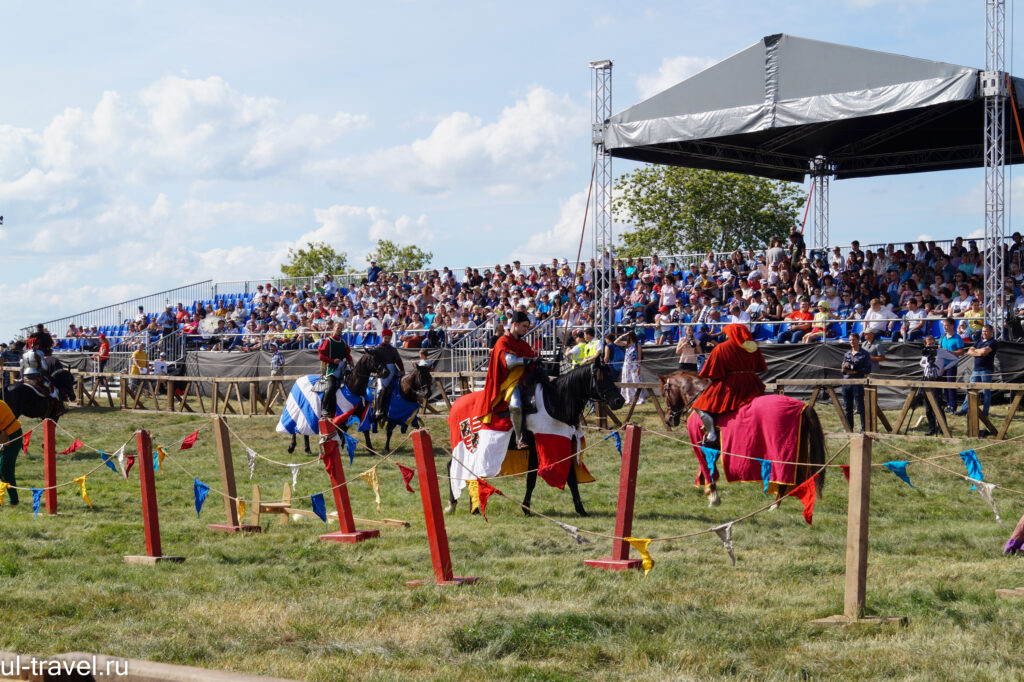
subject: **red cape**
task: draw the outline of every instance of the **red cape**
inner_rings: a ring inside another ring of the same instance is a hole
[[[764,394],[765,386],[757,375],[767,369],[765,359],[750,337],[749,331],[741,325],[727,325],[725,329],[727,340],[715,347],[700,371],[699,376],[712,379],[713,383],[694,401],[693,408],[714,414],[721,414],[735,410],[756,397]],[[753,352],[749,351],[743,346],[753,344]]]
[[[536,354],[530,344],[524,340],[518,340],[507,334],[500,337],[491,352],[484,390],[476,394],[477,402],[473,409],[474,414],[482,419],[493,412],[507,410],[507,404],[501,394],[500,387],[508,377],[510,372],[505,363],[505,353],[511,353],[522,358],[535,358]]]

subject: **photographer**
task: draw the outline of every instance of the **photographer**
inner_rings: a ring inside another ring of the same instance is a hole
[[[841,368],[844,379],[861,379],[866,377],[871,373],[872,365],[872,357],[866,350],[862,348],[859,336],[854,334],[850,336],[850,350],[844,355]],[[846,418],[850,428],[854,428],[853,412],[855,407],[860,418],[861,432],[866,430],[865,420],[864,385],[843,385],[841,389],[844,401]]]
[[[683,334],[678,341],[674,350],[674,354],[679,356],[678,366],[677,370],[682,370],[695,372],[699,371],[698,365],[699,361],[700,349],[697,340],[694,336],[694,330],[693,325],[684,325],[684,330]]]
[[[924,339],[924,345],[920,362],[923,371],[923,375],[926,381],[940,381],[948,368],[957,364],[957,357],[952,353],[940,347],[933,335],[926,335]],[[930,436],[939,433],[938,419],[945,419],[944,415],[935,413],[930,401],[925,399],[925,407],[929,428],[926,435]],[[942,404],[941,397],[938,389],[932,388],[923,389],[933,397],[938,405]]]

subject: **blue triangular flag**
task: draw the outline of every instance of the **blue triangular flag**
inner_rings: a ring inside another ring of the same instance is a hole
[[[906,471],[907,461],[891,461],[883,464],[887,468],[899,478],[905,482],[911,487],[917,488],[910,481],[909,477]]]
[[[622,454],[622,442],[620,432],[616,431],[610,434],[601,440],[607,440],[610,438],[614,438],[614,443],[617,450],[621,458]]]
[[[345,425],[346,427],[350,426],[354,426],[358,427],[360,424],[360,420],[357,416],[353,415],[348,418]]]
[[[209,486],[203,483],[196,478],[194,478],[194,490],[195,506],[198,518],[204,502],[210,490]]]
[[[969,478],[979,481],[983,480],[983,476],[981,466],[974,449],[970,449],[959,453],[965,464]],[[975,490],[977,486],[972,483],[971,490]]]
[[[32,494],[33,498],[33,503],[34,521],[37,517],[39,512],[41,498],[44,491],[43,489],[31,489]]]
[[[764,459],[760,459],[761,469],[761,475],[764,483],[763,492],[767,493],[769,487],[771,472],[771,461]]]
[[[346,450],[350,460],[350,466],[354,460],[354,456],[358,443],[355,438],[342,431],[343,438],[344,436]]]
[[[102,451],[98,451],[105,465],[116,474],[120,475],[111,457]]]
[[[715,462],[718,456],[719,452],[718,450],[701,446],[701,449],[704,455],[711,479],[713,480],[715,475]]]
[[[312,511],[320,518],[324,521],[325,525],[327,524],[327,517],[324,497],[322,493],[316,493],[311,496]]]

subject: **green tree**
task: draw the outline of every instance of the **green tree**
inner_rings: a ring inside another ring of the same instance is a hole
[[[347,255],[343,252],[337,252],[325,242],[312,242],[302,248],[288,250],[288,261],[281,265],[281,272],[290,277],[308,277],[329,274],[344,273],[347,267]]]
[[[377,242],[377,248],[368,254],[366,258],[368,263],[374,259],[383,272],[396,272],[404,269],[417,270],[424,269],[430,262],[433,257],[432,252],[425,252],[414,245],[404,246],[386,239],[382,239]]]
[[[704,252],[766,247],[772,236],[785,237],[797,220],[805,199],[800,185],[740,174],[667,166],[651,166],[638,169],[619,178],[612,206],[617,221],[633,224],[631,228],[620,236],[622,256],[645,256],[654,252],[669,253]]]

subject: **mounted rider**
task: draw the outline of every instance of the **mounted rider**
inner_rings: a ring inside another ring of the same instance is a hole
[[[36,331],[27,338],[24,351],[20,359],[21,377],[28,383],[34,386],[41,393],[57,397],[56,389],[50,377],[52,367],[50,359],[54,345],[53,339],[41,323],[36,326]]]
[[[333,326],[332,335],[324,339],[318,348],[318,358],[324,365],[323,373],[326,379],[326,387],[324,395],[321,401],[321,416],[328,419],[334,418],[337,405],[336,391],[343,382],[345,375],[353,364],[350,348],[343,338],[344,323],[338,322]]]
[[[526,379],[533,376],[536,352],[524,338],[530,328],[530,318],[525,312],[517,311],[512,314],[509,331],[498,339],[491,353],[484,390],[479,393],[479,401],[474,410],[482,423],[490,423],[494,414],[508,411],[516,439],[517,447],[521,449],[526,446],[523,442],[523,401],[530,397],[522,395],[520,388]]]
[[[716,444],[718,439],[714,419],[715,415],[731,412],[764,393],[765,387],[758,374],[767,370],[765,359],[746,326],[739,324],[729,324],[723,329],[727,340],[715,346],[699,373],[699,377],[705,377],[713,381],[693,402],[693,409],[702,420],[705,434],[703,444],[708,445]]]
[[[381,331],[381,341],[376,347],[375,353],[380,363],[388,369],[378,378],[377,387],[374,396],[374,415],[377,423],[383,423],[387,416],[392,393],[405,372],[402,359],[397,349],[391,344],[393,333],[391,329],[386,328]]]

